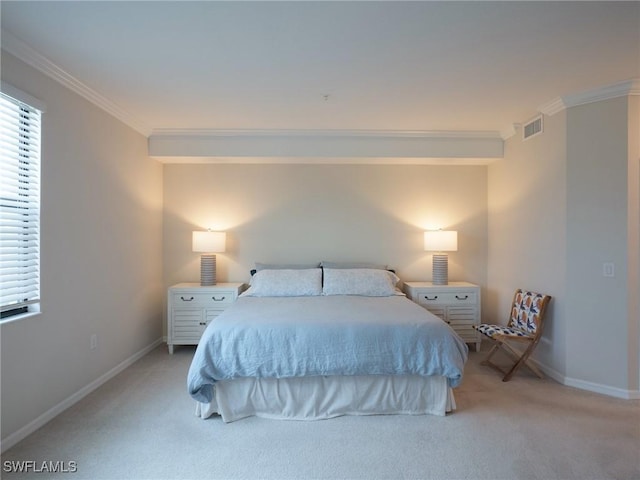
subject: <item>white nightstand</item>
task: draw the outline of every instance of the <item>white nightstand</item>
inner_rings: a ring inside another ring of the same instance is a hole
[[[435,285],[431,282],[404,282],[404,290],[408,297],[448,323],[466,343],[475,343],[476,351],[480,351],[481,335],[471,326],[480,323],[481,309],[480,287],[467,282],[451,282],[447,285]]]
[[[171,286],[168,291],[167,328],[167,342],[169,353],[173,354],[173,345],[197,345],[207,325],[235,301],[245,285],[241,283],[219,283],[213,286],[202,286],[198,283],[181,283]]]

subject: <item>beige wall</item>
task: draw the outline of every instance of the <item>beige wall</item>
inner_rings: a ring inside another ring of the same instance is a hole
[[[164,172],[164,259],[166,284],[199,280],[199,254],[191,252],[191,231],[209,228],[228,231],[227,253],[217,255],[219,281],[247,281],[255,262],[314,262],[324,260],[341,260],[382,262],[396,269],[402,280],[429,280],[431,276],[431,256],[423,250],[423,231],[428,228],[448,228],[459,230],[459,251],[450,254],[450,279],[485,284],[487,223],[486,200],[486,166],[297,165],[186,165],[168,164]]]
[[[567,111],[567,176],[567,304],[572,306],[567,311],[567,355],[567,373],[569,377],[625,389],[629,387],[628,314],[628,174],[628,97],[621,97],[571,108]],[[615,263],[615,278],[603,277],[603,262]]]
[[[545,334],[534,355],[538,360],[562,372],[565,366],[565,316],[566,208],[566,114],[562,112],[552,117],[544,117],[544,133],[523,142],[520,131],[505,142],[505,158],[492,163],[488,170],[488,207],[489,213],[488,284],[484,307],[488,318],[499,323],[506,323],[515,288],[524,288],[552,295],[553,300],[549,307]]]
[[[2,58],[2,79],[42,101],[47,106],[43,119],[42,145],[41,290],[42,302],[40,315],[3,324],[1,328],[1,401],[2,439],[6,438],[70,397],[107,372],[161,337],[162,304],[164,296],[162,286],[162,165],[147,156],[145,138],[95,106],[3,51]],[[98,334],[98,348],[89,350],[91,334]]]

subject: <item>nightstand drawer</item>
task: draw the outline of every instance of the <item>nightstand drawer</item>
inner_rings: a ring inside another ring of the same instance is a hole
[[[424,305],[435,304],[461,305],[465,304],[474,305],[476,304],[476,294],[473,292],[460,292],[456,293],[446,292],[434,292],[432,293],[420,293],[418,297],[418,302]]]
[[[174,307],[190,306],[207,307],[212,307],[218,305],[222,307],[232,303],[235,299],[235,295],[233,291],[217,291],[214,293],[189,292],[175,293],[173,295],[173,303]]]

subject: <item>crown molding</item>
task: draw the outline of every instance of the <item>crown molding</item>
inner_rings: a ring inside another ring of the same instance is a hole
[[[501,133],[493,131],[425,131],[403,130],[330,130],[276,129],[184,129],[162,128],[153,130],[150,136],[157,137],[269,137],[273,138],[296,137],[303,137],[318,138],[322,137],[345,138],[422,138],[435,139],[439,138],[448,139],[501,139]]]
[[[505,141],[510,138],[514,136],[517,132],[521,125],[520,123],[513,123],[500,132],[500,136],[503,141]]]
[[[39,53],[31,47],[6,30],[2,30],[1,48],[10,54],[16,57],[86,99],[135,130],[147,138],[151,133],[151,129],[128,112],[95,91]]]
[[[425,157],[421,158],[411,157],[396,157],[392,158],[378,157],[283,157],[252,156],[246,157],[219,157],[211,156],[205,157],[160,156],[155,157],[160,163],[167,164],[223,164],[298,165],[413,165],[452,166],[486,166],[503,157],[483,158],[447,158]]]
[[[619,97],[623,96],[640,95],[640,77],[607,85],[598,88],[572,94],[565,95],[552,100],[538,107],[539,112],[549,116],[554,115],[567,108],[578,106]]]
[[[558,97],[538,107],[538,111],[543,114],[548,116],[552,116],[567,108],[568,107],[562,97]]]
[[[594,89],[578,93],[565,95],[563,100],[567,107],[572,107],[623,96],[636,95],[640,94],[640,78],[636,78],[604,86]]]

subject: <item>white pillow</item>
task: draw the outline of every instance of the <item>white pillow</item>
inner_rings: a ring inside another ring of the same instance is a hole
[[[320,264],[316,262],[315,264],[270,264],[266,263],[256,262],[255,267],[256,271],[259,271],[267,269],[310,269],[319,268]]]
[[[399,279],[395,274],[389,271],[372,269],[367,268],[361,269],[338,269],[324,268],[323,295],[350,295],[373,296],[389,296],[396,295],[396,285]]]
[[[322,294],[322,270],[319,268],[311,269],[267,269],[258,271],[251,279],[251,287],[242,295],[246,296],[269,297],[292,296],[313,296]]]
[[[362,268],[373,269],[388,270],[388,265],[377,264],[366,262],[337,262],[321,261],[320,266],[324,268],[343,269],[353,269]]]

